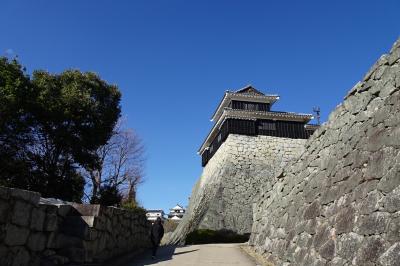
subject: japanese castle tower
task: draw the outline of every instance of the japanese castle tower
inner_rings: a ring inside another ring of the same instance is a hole
[[[303,139],[309,138],[318,126],[307,123],[314,117],[310,114],[303,114],[287,112],[271,111],[272,105],[279,99],[279,95],[267,95],[261,92],[250,85],[234,92],[226,91],[225,94],[211,119],[215,123],[201,146],[198,152],[202,157],[202,166],[205,166],[228,136],[230,134],[238,134],[252,136],[262,135],[286,138]]]

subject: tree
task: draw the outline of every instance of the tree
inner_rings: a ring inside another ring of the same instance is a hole
[[[140,139],[133,130],[122,128],[122,123],[118,123],[114,131],[113,135],[108,142],[97,150],[97,157],[100,159],[94,168],[86,168],[84,172],[91,185],[91,194],[89,199],[91,203],[105,203],[102,196],[106,194],[108,198],[112,198],[109,195],[111,194],[115,195],[114,201],[107,201],[107,205],[112,205],[120,203],[121,199],[118,195],[126,194],[127,201],[135,201],[135,195],[137,186],[143,181],[144,147]],[[110,191],[107,195],[106,191]]]
[[[104,185],[99,188],[99,196],[96,203],[100,204],[104,206],[110,206],[119,204],[122,200],[123,197],[121,193],[116,186],[111,186],[107,184]]]
[[[35,132],[36,141],[33,147],[34,152],[31,158],[35,166],[34,172],[39,173],[34,180],[41,181],[34,184],[40,186],[47,183],[46,189],[40,192],[50,196],[55,190],[58,197],[71,198],[71,193],[64,195],[66,183],[74,184],[82,192],[77,197],[81,198],[85,181],[78,170],[79,166],[90,167],[96,164],[98,160],[95,151],[109,140],[120,114],[120,93],[116,87],[108,84],[92,73],[82,73],[76,70],[68,70],[56,76],[42,71],[34,72],[32,82],[39,92],[35,108],[35,116],[39,125]],[[34,190],[40,189],[35,186]],[[77,200],[76,196],[73,200]]]
[[[26,182],[30,166],[28,161],[23,160],[28,152],[27,146],[32,143],[31,125],[33,122],[33,117],[31,113],[27,111],[30,107],[30,99],[37,97],[35,91],[31,85],[29,77],[24,72],[24,70],[17,60],[9,60],[2,56],[0,59],[0,174],[0,185],[22,187]]]
[[[0,150],[0,158],[11,154],[12,160],[24,166],[22,171],[12,165],[8,165],[7,174],[0,177],[6,185],[38,191],[45,197],[55,197],[67,200],[80,201],[83,194],[84,184],[84,178],[79,171],[80,167],[93,167],[98,161],[96,150],[107,142],[112,135],[114,127],[120,115],[120,92],[116,86],[108,84],[93,73],[85,73],[75,70],[68,70],[60,74],[53,74],[43,71],[35,71],[31,79],[26,75],[16,60],[10,62],[6,59],[2,59],[0,71],[0,102],[6,104],[0,111],[0,116],[5,118],[0,121],[0,142],[7,147],[15,147],[12,149]],[[13,139],[13,134],[21,137]]]

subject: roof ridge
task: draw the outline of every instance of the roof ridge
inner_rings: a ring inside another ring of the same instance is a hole
[[[246,91],[249,91],[251,93],[261,95],[265,95],[265,94],[255,88],[251,85],[250,84],[240,89],[235,91],[235,93],[246,93]]]

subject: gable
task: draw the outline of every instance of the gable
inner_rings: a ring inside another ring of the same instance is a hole
[[[264,94],[256,89],[250,85],[247,86],[241,89],[236,91],[235,93],[244,94],[260,95],[264,95]]]

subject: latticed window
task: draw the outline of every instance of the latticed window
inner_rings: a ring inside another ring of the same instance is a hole
[[[259,127],[260,130],[276,130],[276,124],[273,122],[260,122]]]

